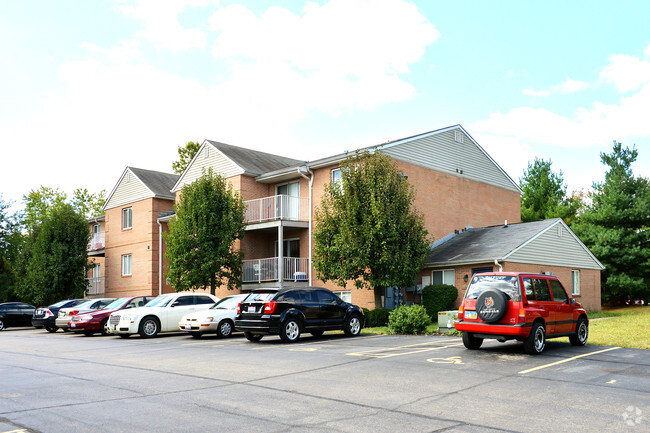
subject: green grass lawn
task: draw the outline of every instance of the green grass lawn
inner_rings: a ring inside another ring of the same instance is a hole
[[[650,349],[650,306],[633,306],[610,309],[605,309],[597,313],[589,313],[590,324],[588,344],[644,349]],[[375,327],[373,328],[364,328],[361,334],[390,334],[388,327]],[[435,334],[439,331],[437,323],[430,324],[423,334],[428,335]],[[568,338],[562,338],[557,340],[568,342]],[[453,333],[457,335],[461,335],[458,331]]]

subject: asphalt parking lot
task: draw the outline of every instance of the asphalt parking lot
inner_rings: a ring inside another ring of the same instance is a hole
[[[297,345],[282,344],[278,337],[266,337],[258,343],[250,343],[239,334],[227,340],[209,336],[198,340],[177,333],[153,339],[86,336],[59,332],[53,335],[38,329],[8,329],[0,333],[0,432],[332,432],[433,432],[648,431],[650,415],[650,351],[596,346],[574,347],[567,343],[549,341],[541,356],[524,355],[521,344],[486,341],[480,351],[467,351],[459,338],[442,336],[363,336],[352,338],[326,333],[321,339],[305,335]]]

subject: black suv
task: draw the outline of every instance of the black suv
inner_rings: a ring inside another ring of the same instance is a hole
[[[239,305],[235,319],[235,328],[244,332],[246,338],[251,341],[259,341],[265,334],[278,334],[283,342],[295,342],[299,339],[301,332],[308,332],[315,336],[321,336],[326,330],[343,330],[347,336],[355,336],[359,334],[363,326],[364,318],[362,310],[357,306],[343,301],[329,290],[317,287],[303,287],[299,288],[267,289],[258,289],[251,292]]]
[[[21,326],[30,326],[30,321],[35,307],[21,302],[9,302],[0,304],[0,331],[10,326],[20,327]]]

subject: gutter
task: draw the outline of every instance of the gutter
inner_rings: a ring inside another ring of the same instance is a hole
[[[312,262],[312,216],[313,212],[312,207],[312,196],[314,176],[313,172],[310,170],[309,166],[305,165],[298,168],[297,170],[300,176],[304,178],[309,181],[309,225],[308,229],[309,245],[309,286],[312,286],[312,269],[313,265]],[[305,176],[305,172],[309,174],[309,177]]]
[[[158,270],[159,276],[158,274],[159,297],[162,293],[162,226],[160,218],[159,217],[156,221],[159,227],[159,263]]]

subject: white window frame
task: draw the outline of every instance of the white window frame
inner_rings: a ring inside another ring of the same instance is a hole
[[[454,132],[454,141],[458,142],[459,143],[464,143],[464,136],[461,131],[457,130],[455,131]]]
[[[342,173],[340,168],[334,168],[336,169],[332,169],[330,174],[331,180],[331,184],[334,185],[340,185],[342,182]],[[335,176],[335,173],[338,173],[338,176]]]
[[[442,272],[442,284],[446,284],[450,285],[455,286],[455,269],[451,268],[453,269],[442,269],[432,270],[431,275],[431,284],[434,284],[434,278],[433,276],[435,272]],[[445,273],[451,272],[452,274],[452,281],[450,282],[446,282],[445,279]]]
[[[122,258],[122,276],[131,276],[132,274],[132,254],[125,254],[121,256]]]
[[[351,291],[349,290],[346,290],[342,291],[333,291],[333,293],[343,300],[345,302],[351,303]]]
[[[133,220],[132,222],[133,216],[132,217],[133,214],[132,207],[122,208],[122,230],[124,230],[131,229],[133,225]],[[125,218],[125,215],[128,215],[128,218]],[[127,227],[127,221],[129,225]]]
[[[572,275],[572,295],[577,296],[581,295],[580,294],[580,270],[573,270],[571,271]]]

